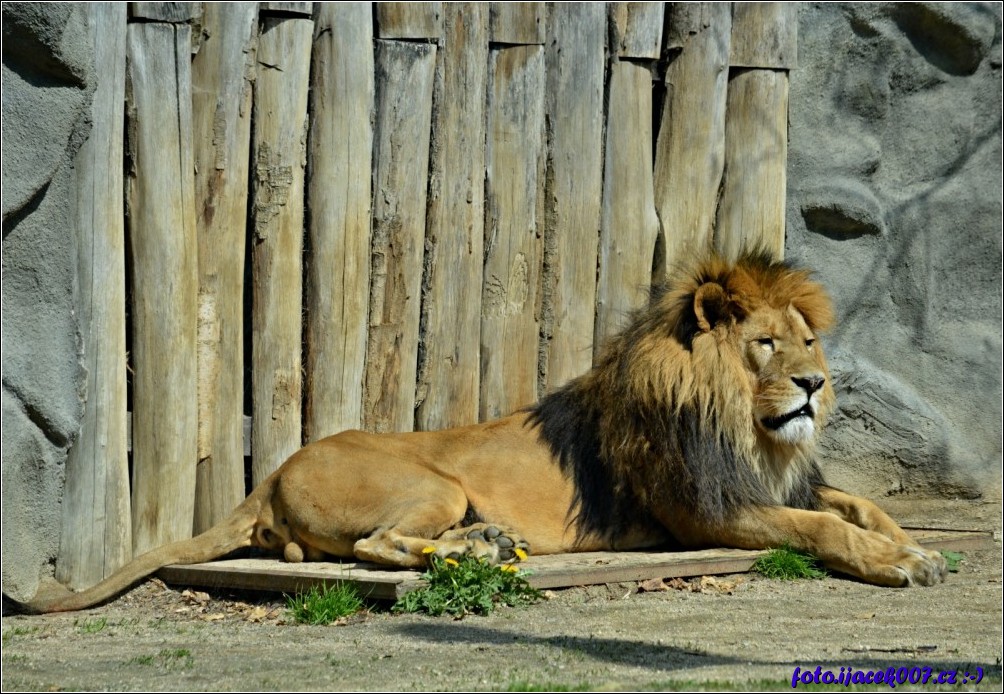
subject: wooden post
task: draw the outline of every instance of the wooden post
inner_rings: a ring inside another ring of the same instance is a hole
[[[380,2],[375,4],[378,35],[380,39],[433,39],[442,37],[442,22],[443,2]]]
[[[258,68],[254,93],[253,174],[253,294],[252,325],[253,395],[252,476],[256,486],[301,446],[302,247],[303,243],[305,145],[310,58],[313,24],[312,20],[274,16],[262,16],[257,59]]]
[[[469,296],[482,286],[484,258],[484,161],[485,129],[484,114],[487,84],[489,6],[477,3],[446,3],[443,8],[444,35],[437,73],[437,90],[432,133],[425,268],[423,284],[422,329],[423,338],[418,377],[416,425],[419,430],[434,430],[477,422],[479,406],[480,338],[480,307]]]
[[[243,415],[244,397],[244,282],[250,148],[251,99],[257,29],[258,3],[207,3],[203,20],[205,39],[192,62],[196,208],[199,249],[198,371],[199,441],[194,532],[207,530],[225,517],[244,499]]]
[[[616,2],[607,4],[614,38],[611,51],[621,58],[628,58],[656,60],[660,58],[665,7],[666,3],[658,2]]]
[[[666,92],[657,145],[654,178],[656,204],[664,235],[666,265],[670,268],[711,247],[725,157],[725,122],[732,5],[728,3],[670,3],[667,44],[673,55],[667,68],[665,79]]]
[[[726,257],[734,257],[743,249],[758,247],[769,251],[778,259],[783,258],[784,248],[787,154],[788,69],[792,67],[796,56],[797,33],[797,7],[788,3],[739,3],[733,17],[731,68],[727,99],[725,169],[714,244]]]
[[[538,387],[539,391],[553,389],[590,368],[594,327],[597,252],[602,194],[602,147],[604,68],[604,45],[607,27],[605,6],[599,3],[551,4],[548,19],[546,111],[548,124],[548,160],[545,206],[546,218],[544,276],[543,338],[540,369],[544,376]]]
[[[490,39],[493,44],[540,45],[544,43],[546,36],[546,2],[491,2],[490,7]]]
[[[129,230],[133,266],[132,357],[134,373],[132,434],[133,438],[133,545],[137,554],[172,541],[191,537],[193,525],[197,449],[196,338],[198,287],[197,239],[195,222],[191,103],[191,27],[150,22],[128,25],[128,57],[131,169],[128,184]]]
[[[304,421],[305,439],[309,442],[349,428],[361,428],[370,284],[370,217],[374,92],[374,69],[371,3],[326,3],[320,6],[314,29],[311,118],[308,160],[309,238],[306,274],[306,391]]]
[[[543,258],[544,90],[545,82],[543,46],[519,46],[491,51],[490,55],[486,192],[486,238],[484,280],[481,302],[481,374],[480,419],[485,420],[499,417],[536,400],[539,333],[540,278]]]
[[[436,46],[430,43],[378,41],[376,50],[377,90],[375,126],[372,272],[364,415],[366,429],[374,431],[411,431],[414,426],[415,391],[428,174],[429,149]]]
[[[652,74],[648,65],[617,59],[611,65],[606,133],[605,162],[594,346],[594,359],[598,356],[606,339],[621,328],[630,312],[647,303],[652,276],[653,258],[660,225],[655,209],[652,172]]]
[[[86,401],[79,437],[68,453],[60,545],[56,563],[56,579],[74,589],[91,586],[131,559],[132,551],[127,445],[125,286],[125,241],[122,167],[124,124],[123,116],[126,52],[126,5],[119,3],[90,3],[88,17],[97,74],[101,75],[92,100],[92,130],[77,154],[78,304],[83,335]]]

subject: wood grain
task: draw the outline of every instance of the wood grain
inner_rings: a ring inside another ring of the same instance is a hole
[[[262,17],[257,59],[258,65],[254,98],[252,240],[253,283],[252,318],[252,390],[253,394],[252,479],[257,486],[290,455],[301,447],[302,248],[303,244],[305,146],[310,57],[313,28],[312,20],[292,18]]]
[[[191,30],[188,25],[140,23],[127,26],[130,127],[130,157],[133,165],[128,181],[129,232],[133,271],[133,334],[131,356],[134,371],[132,432],[133,442],[133,550],[138,554],[171,541],[191,537],[193,526],[197,441],[196,318],[198,295],[198,268],[193,175],[190,54]]]
[[[327,3],[319,7],[314,29],[311,116],[308,158],[309,251],[306,260],[305,399],[304,425],[305,441],[313,441],[346,429],[363,427],[363,389],[369,316],[371,219],[372,123],[375,97],[372,14],[368,3]]]
[[[59,551],[56,562],[56,579],[74,589],[91,586],[121,566],[132,557],[127,435],[125,284],[125,240],[122,159],[123,155],[126,46],[126,7],[120,3],[92,3],[87,6],[89,31],[92,38],[97,73],[102,75],[93,94],[91,133],[76,154],[77,204],[77,257],[79,318],[82,332],[86,395],[79,436],[68,452]]]

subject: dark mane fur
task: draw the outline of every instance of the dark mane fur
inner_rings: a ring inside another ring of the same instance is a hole
[[[672,341],[689,354],[699,329],[693,310],[694,292],[688,290],[708,281],[728,287],[736,281],[731,267],[715,261],[654,290],[649,306],[635,313],[626,329],[611,339],[593,370],[549,394],[530,409],[530,421],[575,485],[575,497],[569,520],[577,520],[580,534],[593,533],[611,540],[634,527],[651,524],[660,508],[678,508],[708,524],[717,524],[742,507],[776,503],[751,464],[736,447],[715,418],[715,402],[676,401],[643,373],[646,367],[637,363],[644,344],[652,345],[653,339]],[[810,461],[802,466],[800,477],[791,487],[784,505],[815,509],[817,500],[813,489],[823,481],[817,465]],[[772,282],[784,282],[796,271],[761,254],[744,257],[737,263],[769,289]],[[741,320],[743,305],[723,307]]]

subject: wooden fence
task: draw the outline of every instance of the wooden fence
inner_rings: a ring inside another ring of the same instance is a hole
[[[788,72],[795,58],[796,12],[789,3],[162,3],[92,3],[91,18],[99,80],[91,139],[78,156],[81,290],[89,377],[85,423],[68,462],[58,578],[74,586],[90,585],[139,551],[207,529],[243,499],[249,438],[251,479],[256,485],[302,444],[350,427],[384,431],[443,428],[503,415],[590,368],[594,350],[674,262],[712,244],[728,254],[753,241],[783,252]],[[126,424],[131,411],[131,486]]]

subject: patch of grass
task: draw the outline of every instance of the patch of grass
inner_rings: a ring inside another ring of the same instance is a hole
[[[11,641],[14,637],[30,635],[39,631],[38,627],[32,626],[26,626],[22,627],[18,626],[19,627],[14,627],[3,632],[2,637],[2,642],[5,644]]]
[[[490,614],[499,603],[510,606],[530,604],[542,598],[541,593],[529,585],[525,578],[526,574],[509,565],[492,566],[487,562],[475,557],[464,557],[460,560],[442,559],[430,554],[431,567],[421,576],[428,582],[427,586],[403,595],[392,607],[392,611],[411,613],[423,612],[435,616],[446,614],[459,618],[469,614]]]
[[[340,583],[322,587],[314,586],[304,593],[299,593],[293,596],[285,596],[288,608],[294,621],[299,624],[322,625],[329,624],[340,618],[354,614],[364,608],[364,602],[351,583]]]
[[[584,682],[574,685],[569,685],[554,683],[532,683],[524,681],[514,681],[509,683],[506,691],[511,692],[563,692],[590,691],[594,688],[589,682]]]
[[[144,666],[155,665],[159,665],[168,668],[175,667],[188,668],[193,665],[194,659],[189,649],[178,648],[180,649],[162,649],[157,655],[146,655],[136,656],[126,661],[125,665],[140,665]]]
[[[828,576],[827,571],[819,564],[819,560],[810,554],[793,549],[786,545],[770,550],[768,554],[756,561],[753,566],[753,570],[768,578],[783,580],[810,579],[820,579]]]
[[[948,571],[954,573],[958,572],[960,564],[964,561],[964,556],[962,553],[948,550],[942,550],[941,553],[947,563]]]
[[[80,633],[87,634],[92,634],[100,632],[108,626],[108,620],[104,617],[94,619],[78,619],[74,621],[74,624]]]

